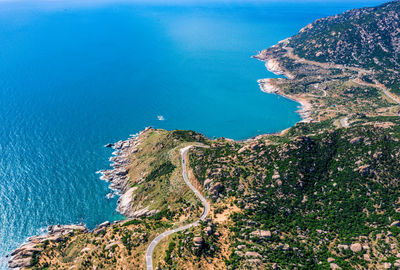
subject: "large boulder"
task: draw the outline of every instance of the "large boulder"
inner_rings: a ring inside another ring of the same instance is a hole
[[[247,257],[259,258],[263,257],[258,253],[253,251],[249,251],[245,253],[246,258]]]
[[[204,181],[203,186],[205,187],[213,182],[213,180],[208,178]]]
[[[199,237],[194,237],[193,240],[195,246],[201,246],[203,244],[204,240],[202,237],[198,236]]]
[[[383,264],[383,268],[385,269],[389,269],[392,268],[392,264],[390,262],[386,262]]]
[[[352,243],[350,247],[351,251],[356,252],[361,252],[362,250],[362,245],[359,243],[354,243],[353,245]]]
[[[400,221],[394,221],[393,224],[392,222],[390,226],[395,226],[399,227],[400,225]]]
[[[333,270],[341,270],[342,268],[341,267],[334,263],[330,263],[330,269]]]
[[[251,236],[256,236],[262,238],[271,238],[271,233],[270,231],[262,230],[256,230],[250,233]]]

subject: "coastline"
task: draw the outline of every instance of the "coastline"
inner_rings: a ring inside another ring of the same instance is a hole
[[[132,196],[137,187],[131,186],[129,176],[129,167],[132,155],[138,151],[141,143],[154,128],[146,127],[145,129],[136,134],[132,135],[126,140],[121,140],[115,143],[110,143],[104,146],[115,150],[109,160],[111,169],[100,170],[96,173],[101,174],[100,179],[110,183],[109,187],[112,192],[108,195],[110,196],[119,195],[116,210],[129,219],[155,215],[159,210],[150,210],[146,207],[135,211],[134,208]],[[74,231],[90,232],[85,225],[79,224],[77,225],[61,225],[49,226],[46,233],[38,236],[29,237],[26,242],[12,252],[8,258],[8,264],[10,269],[19,269],[31,266],[32,261],[41,250],[37,246],[51,240],[56,240],[61,238],[65,235],[72,235]],[[260,88],[263,92],[271,94],[276,94],[296,102],[300,104],[300,108],[297,112],[302,119],[300,122],[312,122],[311,113],[312,105],[305,99],[284,94],[282,90],[273,83],[277,79],[270,78],[258,80]],[[278,58],[267,58],[261,53],[253,57],[265,62],[266,68],[271,72],[277,75],[282,75],[289,79],[295,78],[289,71],[282,69]],[[125,219],[111,223],[108,221],[98,225],[91,231],[95,232],[113,224],[118,224]],[[243,141],[250,142],[270,133],[258,135]],[[280,133],[285,132],[287,129],[278,132]],[[138,179],[139,182],[144,179]]]
[[[148,207],[135,211],[132,202],[132,198],[133,192],[138,188],[131,185],[128,174],[130,169],[129,167],[132,155],[138,152],[141,142],[148,136],[146,135],[154,130],[152,127],[147,127],[137,134],[132,135],[126,140],[122,140],[115,143],[106,145],[106,147],[112,147],[115,151],[111,154],[113,155],[110,159],[112,169],[98,171],[97,173],[101,174],[100,179],[111,183],[109,188],[114,191],[120,196],[117,203],[117,211],[127,218],[136,218],[144,216],[150,216],[156,214],[158,210],[148,210]]]
[[[109,143],[104,147],[110,147],[115,150],[110,158],[112,169],[102,170],[95,173],[101,174],[100,179],[111,183],[109,188],[120,196],[118,200],[116,210],[129,219],[145,216],[150,216],[156,214],[157,210],[150,211],[146,208],[134,212],[132,202],[132,194],[136,187],[131,187],[128,175],[129,171],[128,165],[131,157],[138,149],[143,138],[154,129],[150,127],[147,127],[137,134],[131,136],[126,140],[122,140],[115,143]],[[51,241],[60,242],[64,237],[73,235],[75,231],[86,232],[97,232],[113,224],[117,224],[126,220],[122,219],[112,222],[106,221],[96,226],[93,230],[89,230],[84,224],[56,225],[51,225],[47,227],[47,231],[40,235],[31,236],[16,249],[6,256],[8,260],[8,267],[11,269],[22,269],[32,266],[32,262],[35,258],[45,247],[45,243]]]
[[[266,78],[264,79],[260,79],[257,81],[260,87],[261,91],[270,94],[275,94],[296,102],[300,104],[300,109],[295,113],[298,113],[302,119],[300,122],[308,123],[312,122],[311,112],[313,107],[309,101],[305,98],[297,97],[290,96],[284,93],[277,85],[273,83],[276,79],[272,78]],[[259,54],[252,57],[264,62],[265,62],[265,66],[267,70],[277,75],[282,75],[286,77],[286,78],[290,80],[295,76],[288,71],[282,68],[278,58],[267,58],[261,51]],[[278,43],[278,44],[287,41],[285,40]]]

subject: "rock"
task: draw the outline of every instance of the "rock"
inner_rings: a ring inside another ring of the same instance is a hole
[[[132,199],[134,191],[139,187],[133,187],[131,188],[123,194],[121,196],[118,201],[118,208],[117,208],[120,213],[126,216],[130,217],[130,213],[132,212]]]
[[[11,258],[8,263],[9,268],[13,269],[14,268],[20,269],[23,268],[30,267],[31,265],[31,258],[29,257],[25,257],[27,258],[15,259]]]
[[[283,251],[288,251],[290,248],[291,247],[287,244],[285,244],[282,248]]]
[[[359,171],[360,174],[365,175],[369,173],[370,171],[370,166],[368,165],[363,165],[359,167],[353,170],[355,171]]]
[[[87,247],[85,248],[84,248],[80,251],[81,253],[88,252],[92,249],[88,247]]]
[[[271,238],[271,233],[270,231],[260,230],[256,230],[250,233],[251,236],[256,236],[262,238]]]
[[[124,176],[128,174],[128,169],[124,168],[119,168],[121,169],[115,170],[115,175],[120,176]]]
[[[364,254],[363,256],[364,260],[369,261],[371,261],[370,256],[368,254]]]
[[[247,261],[251,264],[258,264],[262,261],[259,259],[250,259]]]
[[[388,262],[387,262],[383,264],[383,268],[386,269],[390,269],[392,266],[392,264]]]
[[[151,210],[147,209],[150,207],[148,206],[147,206],[144,208],[133,212],[132,208],[129,209],[124,215],[129,217],[130,218],[135,218],[147,216],[151,216],[159,212],[159,210],[157,209]],[[129,204],[131,204],[131,201],[129,201]],[[120,209],[119,207],[118,210]]]
[[[103,147],[109,148],[114,147],[114,144],[110,143],[107,144]]]
[[[329,263],[331,263],[335,261],[335,259],[330,257],[327,259],[328,264]]]
[[[203,244],[204,240],[202,237],[198,236],[199,237],[195,237],[194,236],[193,241],[196,246],[201,246]]]
[[[108,221],[106,221],[102,223],[97,226],[97,228],[101,228],[106,227],[110,225],[110,222]]]
[[[282,68],[280,63],[279,60],[273,58],[266,61],[266,66],[269,71],[273,73],[281,75],[285,74],[285,73]]]
[[[107,194],[106,197],[108,199],[110,199],[114,197],[114,193],[111,192]]]
[[[65,234],[75,230],[82,231],[87,231],[87,228],[83,225],[57,225],[53,226],[48,226],[48,230],[50,234],[61,233],[61,234]]]
[[[214,181],[212,180],[207,178],[204,182],[203,185],[205,187]]]
[[[375,154],[374,152],[373,158],[376,159],[380,158],[381,157],[383,153],[381,152],[376,152]]]
[[[101,175],[101,179],[111,182],[110,188],[118,191],[122,193],[119,203],[118,210],[127,217],[130,217],[130,214],[145,215],[153,214],[158,212],[158,210],[154,210],[142,209],[133,213],[132,206],[132,199],[134,188],[132,190],[128,180],[128,170],[126,167],[129,163],[133,153],[140,151],[138,148],[140,141],[140,136],[147,132],[152,132],[153,128],[146,128],[145,130],[125,141],[120,141],[114,144],[108,144],[104,147],[113,147],[115,150],[112,155],[116,155],[109,160],[114,163],[110,165],[115,169],[98,171]],[[36,236],[28,238],[28,243],[24,244],[12,253],[9,263],[9,268],[25,268],[30,266],[31,258],[35,251],[41,252],[43,250],[34,248],[37,244],[42,243],[47,240],[51,241],[60,242],[65,241],[65,235],[70,235],[77,231],[86,232],[87,228],[82,225],[56,225],[48,227],[48,232],[46,235]],[[105,222],[96,227],[96,228],[99,233],[105,230],[103,227],[109,226],[110,222]],[[83,252],[89,251],[89,249],[85,248],[80,251]]]
[[[156,209],[154,209],[149,211],[148,210],[147,216],[152,216],[158,213],[160,210]]]
[[[209,226],[204,229],[205,233],[208,233],[206,234],[210,236],[212,233],[212,228]]]
[[[355,144],[360,142],[362,138],[360,137],[354,137],[356,138],[352,138],[350,141],[351,144]]]
[[[356,252],[361,252],[362,250],[362,245],[359,243],[354,243],[353,245],[352,243],[350,247],[351,251]]]
[[[240,154],[246,150],[247,150],[247,146],[246,146],[242,147],[242,148],[238,150],[238,154]]]
[[[259,253],[250,251],[246,252],[245,255],[247,257],[251,257],[260,258],[262,257]]]
[[[239,257],[243,257],[244,255],[245,254],[241,251],[237,250],[236,252],[235,250],[235,254],[239,256]]]
[[[118,245],[119,242],[117,241],[113,242],[112,242],[105,247],[105,250],[110,250],[113,246]]]
[[[338,247],[340,249],[346,250],[350,248],[349,247],[348,245],[339,244]]]
[[[330,269],[335,270],[341,270],[342,268],[336,264],[334,263],[330,263]]]
[[[93,231],[94,235],[99,236],[97,235],[103,234],[103,236],[106,232],[105,228],[98,228],[100,229],[96,229]]]
[[[280,176],[278,172],[274,172],[276,173],[272,176],[272,180],[275,180],[280,179]]]
[[[391,223],[390,227],[391,225],[391,227],[394,226],[399,227],[400,225],[400,221],[393,221],[395,222]]]
[[[257,150],[259,147],[258,143],[255,142],[250,145],[250,146],[252,150]]]

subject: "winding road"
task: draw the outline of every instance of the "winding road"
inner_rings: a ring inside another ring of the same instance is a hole
[[[338,64],[328,63],[322,63],[305,59],[306,58],[301,58],[295,54],[293,53],[294,49],[290,47],[286,46],[282,47],[287,51],[286,56],[294,60],[296,60],[302,63],[319,66],[325,68],[332,68],[332,67],[340,69],[346,69],[354,71],[358,73],[359,74],[359,78],[364,74],[369,74],[374,73],[370,70],[368,70],[356,67],[347,66]],[[355,79],[354,82],[358,84],[373,87],[375,87],[383,91],[386,96],[390,99],[394,101],[395,103],[400,104],[400,99],[397,95],[392,93],[382,84],[375,80],[373,84],[364,82],[360,80]]]
[[[195,187],[191,184],[187,175],[186,166],[187,163],[186,156],[187,153],[192,146],[192,145],[181,149],[182,174],[185,182],[201,201],[204,207],[203,212],[199,219],[192,223],[164,232],[156,237],[150,244],[147,249],[146,254],[146,270],[153,270],[153,258],[152,260],[154,250],[156,246],[161,240],[170,235],[174,233],[188,229],[195,226],[199,225],[200,221],[204,220],[208,214],[210,209],[210,206],[206,200]]]

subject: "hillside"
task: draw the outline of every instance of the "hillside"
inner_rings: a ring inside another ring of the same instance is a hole
[[[197,226],[167,237],[156,247],[153,258],[158,269],[400,269],[400,117],[400,100],[394,93],[400,92],[396,86],[399,61],[399,0],[378,7],[352,10],[339,15],[317,20],[295,35],[255,56],[266,63],[267,68],[287,78],[261,79],[259,83],[263,91],[283,95],[301,102],[304,121],[278,134],[266,134],[244,141],[238,141],[222,138],[212,140],[192,131],[170,131],[148,128],[136,137],[113,144],[116,156],[112,159],[114,169],[101,172],[104,179],[121,192],[118,208],[128,219],[122,221],[102,224],[90,231],[83,226],[52,226],[47,235],[31,238],[29,242],[11,254],[10,267],[28,269],[145,269],[145,251],[151,240],[167,230],[191,223],[203,213],[202,204],[184,182],[182,175],[182,166],[186,166],[191,183],[206,196],[211,206],[209,217]],[[183,163],[179,150],[189,145],[193,146],[189,152],[189,164]]]
[[[394,92],[400,94],[400,76],[399,72],[400,62],[400,33],[399,29],[400,23],[400,1],[396,0],[373,8],[366,8],[351,10],[342,14],[319,19],[303,28],[299,33],[263,53],[274,54],[279,58],[286,55],[288,50],[299,58],[320,63],[329,63],[333,69],[329,73],[333,75],[338,75],[339,70],[345,71],[347,66],[355,68],[346,70],[363,74],[363,79],[367,82],[379,81]],[[283,67],[288,70],[292,70],[294,62],[281,60]],[[337,67],[332,64],[343,65]]]
[[[398,69],[400,66],[400,33],[399,29],[400,23],[400,1],[395,1],[373,8],[367,8],[351,10],[339,15],[329,17],[317,20],[313,23],[306,26],[296,35],[292,37],[288,45],[294,49],[294,53],[303,58],[320,62],[328,62],[379,70],[386,69]]]

